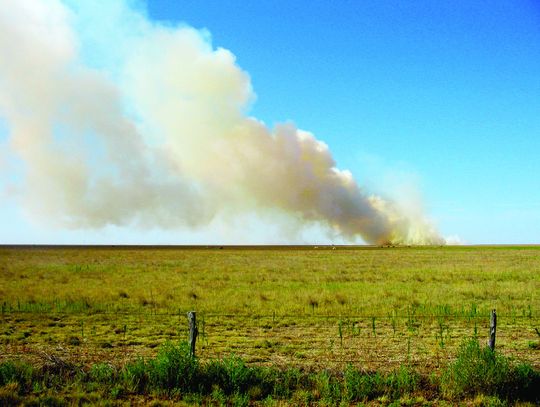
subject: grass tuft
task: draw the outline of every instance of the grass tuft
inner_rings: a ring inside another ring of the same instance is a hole
[[[7,361],[0,363],[0,386],[3,386],[15,383],[22,392],[31,389],[34,372],[32,366],[25,362],[16,360],[12,361]]]
[[[155,359],[150,361],[147,367],[150,385],[155,388],[164,389],[178,389],[185,392],[192,391],[198,371],[198,364],[197,359],[190,354],[190,349],[187,342],[182,342],[178,345],[168,342],[160,348]]]

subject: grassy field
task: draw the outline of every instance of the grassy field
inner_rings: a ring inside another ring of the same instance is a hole
[[[153,357],[165,342],[187,338],[186,311],[197,310],[199,323],[198,357],[203,361],[234,354],[243,358],[248,364],[300,368],[315,371],[322,368],[343,369],[349,364],[364,371],[389,371],[405,365],[427,373],[445,367],[455,357],[459,344],[471,337],[487,338],[490,310],[496,308],[498,316],[497,349],[506,356],[528,362],[536,368],[540,368],[540,337],[535,328],[540,329],[540,247],[415,247],[391,248],[359,247],[252,247],[143,248],[123,247],[0,247],[0,361],[22,356],[36,363],[51,354],[88,365],[103,361],[113,361],[121,366],[139,356]]]
[[[59,343],[97,354],[119,351],[123,354],[147,353],[167,339],[185,336],[187,310],[197,310],[201,327],[200,354],[211,356],[232,351],[247,356],[250,361],[310,364],[357,360],[376,367],[401,363],[406,357],[429,364],[444,362],[461,337],[474,334],[486,335],[490,309],[497,309],[499,320],[499,347],[511,354],[517,354],[538,365],[540,358],[535,346],[539,338],[534,329],[540,327],[540,247],[352,248],[305,247],[293,248],[56,248],[5,248],[0,248],[0,294],[2,310],[0,338],[4,355],[16,352],[18,347],[49,346]]]

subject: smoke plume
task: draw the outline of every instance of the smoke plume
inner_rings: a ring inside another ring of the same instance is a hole
[[[319,222],[346,238],[361,238],[368,243],[437,244],[443,241],[422,214],[408,211],[398,203],[368,194],[355,181],[350,172],[338,169],[327,145],[289,122],[270,129],[246,113],[255,97],[248,74],[239,68],[232,53],[225,49],[212,47],[207,33],[187,26],[160,25],[147,19],[144,12],[132,8],[123,1],[73,3],[56,0],[5,0],[0,12],[0,116],[8,122],[10,148],[25,164],[24,204],[29,213],[75,228],[100,228],[109,225],[136,225],[161,228],[196,227],[207,224],[221,212],[232,216],[243,211],[271,208],[289,213],[307,222]]]

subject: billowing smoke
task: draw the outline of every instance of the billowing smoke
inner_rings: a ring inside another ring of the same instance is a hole
[[[0,13],[0,116],[7,121],[10,135],[10,147],[25,164],[24,202],[28,212],[76,228],[98,228],[110,225],[136,225],[166,228],[195,227],[207,224],[218,214],[226,212],[228,217],[246,210],[272,208],[292,214],[306,222],[319,222],[346,238],[360,237],[368,243],[425,244],[441,243],[439,236],[422,214],[408,211],[397,203],[367,194],[355,181],[349,171],[338,170],[327,145],[289,122],[271,129],[246,113],[254,98],[249,76],[236,65],[234,54],[224,49],[212,49],[207,33],[185,26],[166,26],[149,21],[143,13],[120,1],[70,3],[57,0],[4,0]]]

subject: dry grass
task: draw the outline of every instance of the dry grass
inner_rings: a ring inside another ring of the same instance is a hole
[[[206,336],[199,340],[199,355],[209,357],[235,352],[251,362],[307,366],[342,366],[350,361],[367,369],[392,368],[404,362],[423,367],[434,367],[446,364],[463,337],[486,334],[489,310],[496,307],[499,317],[498,349],[540,366],[539,338],[533,328],[540,327],[540,247],[348,248],[286,248],[258,249],[232,248],[165,249],[151,248],[19,248],[0,247],[0,294],[2,309],[0,331],[0,354],[4,357],[21,353],[38,355],[41,350],[53,350],[81,360],[94,361],[113,356],[125,360],[139,354],[152,354],[157,346],[167,340],[186,336],[185,312],[193,308],[199,312],[199,328]]]

